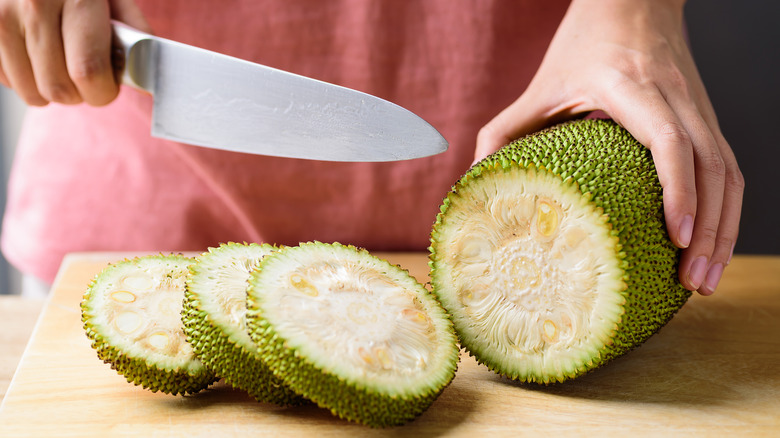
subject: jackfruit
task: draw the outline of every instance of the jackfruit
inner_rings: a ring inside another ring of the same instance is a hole
[[[249,280],[246,319],[250,335],[268,365],[289,387],[339,417],[374,427],[403,424],[424,412],[454,377],[459,357],[456,335],[448,315],[427,289],[402,269],[352,246],[311,242],[295,247],[282,248],[263,258]]]
[[[159,391],[173,395],[198,392],[208,386],[218,378],[194,356],[191,346],[185,341],[180,314],[188,269],[193,260],[180,255],[159,255],[139,257],[116,263],[102,270],[89,285],[81,302],[82,320],[86,333],[99,357],[130,382],[155,392]]]
[[[582,120],[564,123],[513,142],[471,167],[445,198],[432,230],[429,259],[433,291],[451,315],[461,343],[476,359],[495,372],[520,381],[544,383],[559,382],[582,375],[637,347],[667,323],[691,295],[678,281],[679,251],[668,238],[664,221],[661,188],[650,153],[625,130],[610,120]]]
[[[300,405],[305,401],[274,376],[259,356],[256,346],[247,333],[245,321],[247,281],[251,272],[262,258],[276,249],[272,245],[226,243],[195,258],[196,262],[191,265],[186,287],[182,316],[185,334],[196,355],[208,367],[234,387],[244,390],[259,401],[285,405]]]

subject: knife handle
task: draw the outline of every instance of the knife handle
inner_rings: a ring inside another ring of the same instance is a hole
[[[155,37],[112,19],[113,36],[112,41],[112,63],[118,79],[125,84],[150,93],[153,91],[153,80],[154,76],[152,73],[155,62],[157,46]]]

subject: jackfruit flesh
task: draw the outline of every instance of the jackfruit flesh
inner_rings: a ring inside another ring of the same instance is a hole
[[[514,379],[545,383],[563,381],[581,375],[638,346],[662,327],[686,301],[690,294],[677,280],[678,249],[668,239],[663,219],[662,192],[649,151],[612,121],[589,120],[566,123],[514,142],[471,168],[445,199],[431,235],[430,259],[433,290],[450,313],[463,346],[490,369]]]
[[[343,418],[376,427],[405,423],[422,413],[451,381],[456,370],[459,350],[452,324],[444,310],[429,292],[405,271],[354,247],[314,242],[278,250],[264,258],[249,280],[247,322],[248,331],[273,372],[295,391]]]
[[[186,287],[182,316],[185,334],[195,353],[208,367],[233,386],[247,392],[259,401],[285,405],[301,404],[305,401],[274,376],[259,356],[256,346],[247,333],[245,321],[247,281],[252,271],[263,257],[276,249],[271,245],[227,243],[214,248],[196,258],[196,262],[191,265]]]
[[[160,255],[135,258],[117,263],[103,270],[90,284],[81,303],[82,321],[93,348],[97,350],[98,356],[129,381],[152,391],[159,391],[171,394],[192,393],[205,388],[217,378],[195,356],[183,333],[180,315],[188,269],[193,259],[176,255],[165,256]]]

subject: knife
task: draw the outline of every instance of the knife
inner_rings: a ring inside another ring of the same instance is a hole
[[[120,44],[124,57],[114,63],[122,69],[122,83],[149,92],[153,97],[153,107],[151,135],[184,143],[231,151],[274,156],[330,161],[361,161],[372,162],[402,160],[431,156],[445,151],[449,144],[436,129],[417,115],[393,103],[365,93],[143,33],[119,22],[112,22],[115,44]]]

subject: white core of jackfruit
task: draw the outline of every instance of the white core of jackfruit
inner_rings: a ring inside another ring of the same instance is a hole
[[[141,259],[136,262],[119,264],[112,268],[110,276],[102,275],[92,288],[90,306],[94,315],[90,322],[107,342],[132,357],[143,358],[169,369],[187,365],[195,358],[182,330],[181,311],[185,285],[190,259],[160,261],[154,258],[149,260]]]
[[[299,260],[262,266],[268,275],[263,275],[262,314],[286,341],[286,345],[299,351],[319,366],[347,379],[366,381],[400,392],[425,381],[426,376],[438,373],[445,366],[439,366],[451,352],[450,338],[454,343],[454,334],[448,333],[441,322],[446,315],[425,289],[404,271],[389,270],[386,264],[374,262],[370,256],[356,255],[350,260],[332,256],[330,247],[314,247]],[[426,299],[417,299],[424,294]]]
[[[247,332],[245,319],[248,282],[251,273],[262,258],[273,251],[273,247],[266,245],[246,245],[233,244],[222,246],[200,256],[189,286],[191,292],[199,302],[198,308],[206,313],[210,321],[217,326],[235,343],[243,346],[251,351],[257,348]]]
[[[490,360],[510,369],[521,366],[520,374],[530,370],[546,370],[553,374],[574,369],[597,354],[598,349],[608,342],[622,314],[624,284],[617,254],[618,244],[602,212],[587,201],[575,186],[563,183],[559,177],[531,169],[510,168],[502,171],[484,173],[460,191],[449,207],[453,211],[440,229],[439,246],[447,248],[447,255],[440,267],[452,281],[452,289],[439,291],[444,305],[449,309],[466,337],[486,347],[480,350],[491,356]]]

